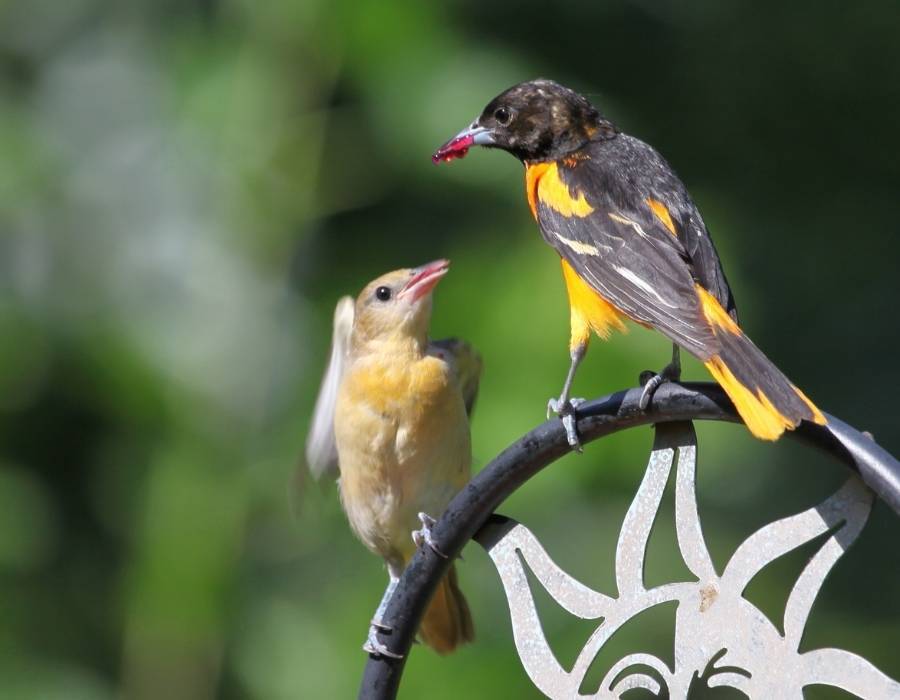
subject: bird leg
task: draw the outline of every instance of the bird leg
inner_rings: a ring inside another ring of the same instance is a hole
[[[449,558],[439,548],[433,538],[431,530],[435,524],[436,520],[424,512],[419,512],[418,518],[422,524],[422,529],[412,531],[412,538],[417,547],[427,545],[437,554],[443,558]]]
[[[379,631],[386,632],[392,632],[393,628],[382,621],[390,599],[395,591],[399,580],[397,576],[390,574],[390,579],[380,602],[371,621],[366,641],[362,647],[369,654],[397,659],[401,659],[402,655],[388,650],[384,644],[378,640],[377,635]]]
[[[680,349],[678,345],[673,343],[672,356],[672,361],[658,373],[654,374],[649,371],[642,372],[640,380],[644,388],[639,401],[639,406],[642,410],[646,410],[654,393],[663,383],[671,381],[679,381],[681,373],[680,354]]]
[[[577,434],[576,425],[576,409],[586,401],[582,398],[570,398],[569,395],[576,371],[586,353],[588,343],[584,342],[574,347],[571,351],[571,363],[559,399],[550,398],[547,405],[547,418],[552,411],[561,418],[566,432],[568,442],[577,452],[582,452],[581,444]]]

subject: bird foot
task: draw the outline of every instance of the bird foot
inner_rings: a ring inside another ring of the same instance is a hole
[[[362,647],[364,651],[372,655],[395,659],[403,659],[402,655],[391,651],[381,642],[377,638],[378,631],[383,631],[390,632],[393,628],[373,619],[370,626],[366,641]]]
[[[393,627],[382,622],[378,619],[371,619],[370,624],[371,628],[375,628],[376,630],[384,632],[389,633],[393,631]]]
[[[658,373],[647,370],[641,373],[639,378],[640,384],[644,387],[639,402],[639,406],[642,411],[647,409],[654,394],[659,387],[664,383],[672,381],[678,381],[680,377],[680,366],[669,364]]]
[[[422,528],[412,532],[412,538],[417,547],[428,546],[437,554],[443,558],[448,559],[447,555],[443,553],[437,545],[433,538],[431,530],[436,523],[436,520],[424,512],[419,512],[418,518],[422,524]]]
[[[572,398],[565,400],[561,398],[559,399],[552,398],[548,401],[547,408],[547,417],[549,418],[552,412],[561,418],[565,429],[568,443],[576,451],[580,453],[583,451],[577,432],[576,423],[576,413],[578,408],[586,402],[586,399],[580,398]]]

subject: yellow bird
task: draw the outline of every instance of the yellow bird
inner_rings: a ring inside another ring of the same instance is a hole
[[[449,262],[441,259],[417,268],[393,271],[368,284],[354,303],[348,296],[337,304],[331,360],[320,391],[307,444],[307,461],[316,477],[338,466],[341,501],[355,535],[372,551],[386,560],[390,581],[372,622],[363,650],[394,657],[376,638],[376,630],[386,628],[381,619],[400,575],[419,544],[426,543],[439,552],[430,539],[431,514],[439,515],[469,479],[471,460],[469,416],[477,391],[482,360],[470,345],[458,340],[428,341],[433,289],[448,270]],[[422,641],[443,655],[473,638],[473,625],[467,603],[458,585],[453,566],[439,586],[423,618],[419,631]],[[423,527],[409,535],[419,521]]]

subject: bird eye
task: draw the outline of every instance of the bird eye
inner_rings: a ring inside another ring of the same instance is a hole
[[[388,301],[391,297],[392,292],[390,288],[385,286],[380,286],[375,291],[375,295],[378,300],[383,301]]]
[[[501,107],[495,110],[494,115],[495,120],[502,125],[508,125],[511,120],[511,114],[509,110],[505,107]]]

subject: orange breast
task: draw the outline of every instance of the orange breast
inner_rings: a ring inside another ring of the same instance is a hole
[[[605,340],[613,330],[627,332],[623,320],[624,316],[614,305],[605,299],[580,277],[566,260],[562,260],[562,267],[570,304],[570,323],[571,329],[570,350],[588,342],[592,330]]]

